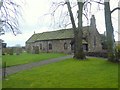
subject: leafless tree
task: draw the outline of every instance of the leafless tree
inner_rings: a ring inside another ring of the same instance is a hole
[[[120,7],[117,7],[112,10],[110,10],[110,0],[106,1],[108,2],[104,1],[104,5],[105,17],[106,33],[107,35],[107,41],[108,51],[107,49],[108,53],[108,60],[111,61],[116,61],[115,54],[115,45],[114,41],[115,43],[113,32],[114,32],[114,28],[113,28],[111,14],[116,10],[120,10]]]
[[[83,36],[82,38],[82,30],[83,26],[82,22],[83,16],[84,14],[84,17],[88,20],[86,21],[90,20],[88,18],[88,12],[90,11],[91,7],[91,1],[93,0],[83,0],[85,1],[76,0],[76,2],[73,2],[73,3],[68,0],[63,0],[65,1],[57,2],[53,2],[51,9],[51,12],[49,14],[53,17],[52,21],[54,18],[54,24],[55,22],[55,15],[58,9],[62,7],[64,8],[65,13],[63,15],[65,16],[62,16],[63,10],[62,8],[59,18],[61,21],[60,23],[59,21],[59,26],[61,26],[65,27],[69,25],[72,25],[72,27],[74,31],[74,40],[73,38],[74,46],[74,58],[80,59],[84,59],[85,57],[85,55],[83,51],[82,40]],[[67,20],[65,20],[67,16],[68,18],[69,16],[69,20],[67,17]],[[65,21],[67,21],[66,23],[62,23]],[[73,9],[75,10],[73,13]],[[75,14],[76,12],[76,16]],[[77,19],[77,23],[76,21]]]
[[[107,36],[107,40],[108,54],[108,60],[112,60],[110,59],[114,60],[114,41],[113,28],[112,24],[111,15],[115,10],[120,10],[120,7],[117,7],[112,10],[110,10],[110,6],[109,3],[110,5],[109,1],[111,0],[108,0],[108,2],[104,2],[107,0],[83,0],[83,3],[82,0],[77,0],[77,3],[72,6],[71,4],[70,6],[70,2],[71,1],[67,0],[64,3],[64,1],[57,3],[53,3],[54,6],[55,4],[56,9],[55,7],[51,13],[51,14],[54,18],[55,13],[59,7],[67,5],[68,11],[65,16],[70,16],[71,23],[69,22],[70,23],[65,23],[67,24],[63,26],[66,26],[72,24],[72,26],[74,30],[74,37],[75,35],[74,39],[76,43],[75,44],[75,53],[77,54],[74,54],[74,57],[81,59],[84,57],[84,54],[82,54],[78,53],[80,54],[77,53],[83,51],[82,50],[82,43],[81,45],[82,39],[82,17],[81,13],[82,14],[87,18],[87,16],[89,12],[90,8],[91,10],[92,3],[96,3],[98,4],[98,8],[100,8],[100,5],[104,5],[105,17],[106,32]],[[78,25],[76,25],[76,17],[75,19],[73,14],[75,14],[72,11],[73,8],[75,7],[78,6],[78,13],[76,14],[78,21]],[[78,47],[77,41],[78,42],[79,41],[80,42]],[[76,56],[81,56],[83,55],[83,57],[78,57]],[[78,28],[78,29],[76,28],[77,26]],[[81,36],[81,37],[79,36],[80,34]],[[88,7],[89,4],[89,9]],[[82,2],[79,2],[80,1]],[[63,20],[64,22],[64,19]]]
[[[117,10],[120,10],[120,7],[119,6],[111,10],[110,7],[110,0],[106,0],[102,1],[103,0],[99,0],[94,2],[96,2],[96,3],[104,5],[105,20],[106,29],[107,41],[107,45],[108,59],[110,61],[116,62],[117,61],[115,53],[115,46],[114,33],[113,35],[114,30],[112,22],[112,13]]]
[[[82,23],[82,18],[83,8],[84,2],[81,2],[77,1],[78,9],[78,28],[76,28],[75,21],[75,19],[74,19],[70,4],[70,1],[68,0],[66,0],[66,5],[67,3],[68,10],[71,20],[72,25],[74,32],[74,58],[79,59],[84,59],[85,58],[85,54],[84,54],[82,46],[82,26],[83,28]]]
[[[59,3],[54,2],[52,6],[53,7],[51,13],[50,13],[54,18],[56,13],[56,12],[58,8],[67,6],[68,10],[64,9],[66,10],[64,14],[64,18],[61,18],[62,14],[61,13],[59,18],[64,21],[61,22],[65,21],[65,19],[67,16],[71,19],[68,19],[68,22],[63,25],[64,26],[67,26],[71,24],[74,31],[74,40],[73,38],[74,44],[74,58],[80,59],[84,59],[85,57],[85,55],[83,51],[82,40],[82,27],[83,29],[82,20],[83,17],[82,16],[84,15],[88,21],[87,12],[89,11],[87,7],[88,7],[88,3],[90,6],[89,10],[90,8],[91,10],[91,5],[90,0],[81,1],[81,2],[78,0],[76,0],[76,3],[70,3],[70,1],[68,0],[64,0],[66,1],[57,2]],[[77,8],[76,12],[74,11],[73,13],[72,9],[76,8],[77,6]],[[64,23],[60,23],[59,22],[60,26],[62,26],[61,24],[62,24]],[[73,15],[75,12],[76,14],[76,16]],[[77,25],[76,23],[76,19],[78,23]],[[63,10],[60,12],[63,13]],[[84,10],[84,14],[83,12]]]
[[[4,34],[6,31],[12,31],[14,35],[21,33],[21,31],[19,29],[19,20],[17,19],[20,19],[18,18],[22,16],[21,11],[22,11],[21,6],[20,4],[24,2],[23,1],[15,2],[15,0],[0,0],[0,35]]]

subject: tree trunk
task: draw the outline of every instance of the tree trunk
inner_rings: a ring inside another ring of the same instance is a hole
[[[107,47],[108,57],[109,62],[110,61],[114,61],[115,59],[115,53],[114,40],[113,29],[111,17],[110,4],[109,2],[104,2],[105,8],[104,6],[105,16],[105,21],[106,27],[107,41],[107,45],[108,49]]]
[[[74,32],[74,58],[79,59],[84,59],[85,57],[85,55],[83,51],[82,44],[82,15],[83,3],[82,2],[78,2],[78,8],[79,6],[78,15],[78,30],[76,27],[73,15],[70,4],[69,0],[66,0],[66,3],[68,8],[68,12],[69,12],[72,25]]]
[[[76,37],[77,37],[76,43],[77,49],[76,48],[75,58],[80,59],[85,59],[85,55],[83,51],[82,39],[83,35],[82,30],[83,26],[82,25],[82,18],[83,6],[83,2],[81,2],[78,0],[77,5],[78,3],[78,26],[77,33]]]
[[[78,38],[75,37],[77,33],[76,32],[77,29],[75,23],[73,15],[70,4],[69,0],[66,0],[66,3],[68,8],[68,12],[69,12],[72,25],[74,32],[74,40],[73,38],[74,42],[74,56],[76,52],[76,39]]]

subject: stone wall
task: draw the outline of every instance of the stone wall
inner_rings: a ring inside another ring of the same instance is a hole
[[[35,42],[30,44],[26,44],[26,48],[30,48],[30,52],[34,53],[32,52],[34,52],[33,49],[34,46],[38,46],[39,48],[39,52],[53,52],[68,53],[73,53],[73,51],[71,49],[71,44],[70,44],[72,39],[65,39],[61,40],[51,40],[41,41],[37,41]],[[87,35],[88,39],[87,38],[88,44],[88,52],[97,52],[102,51],[101,38],[99,32],[95,29],[97,28],[92,27],[94,28],[90,28],[91,32],[90,30],[90,34]],[[49,44],[51,44],[52,45],[52,49],[49,48]]]
[[[34,43],[33,43],[30,45],[28,45],[27,43],[26,48],[31,47],[30,51],[31,49],[32,51],[34,46],[38,46],[39,48],[39,52],[54,52],[67,53],[71,53],[72,52],[71,50],[71,46],[70,42],[71,44],[71,39],[68,39],[64,40],[56,40],[42,41],[38,41]],[[53,45],[52,46],[52,49],[49,48],[49,44]],[[65,49],[65,47],[66,47],[66,48]]]
[[[88,51],[91,52],[97,52],[102,51],[101,37],[99,33],[95,28],[93,28],[89,29],[93,31],[90,32],[90,35],[88,37]]]
[[[70,42],[71,44],[71,39],[66,39],[64,40],[56,40],[42,41],[38,41],[34,43],[28,44],[26,44],[26,48],[30,48],[29,49],[31,53],[35,52],[33,51],[33,47],[38,46],[39,48],[39,52],[52,52],[57,53],[55,52],[59,53],[57,52],[61,53],[65,53],[69,54],[74,52],[71,50],[71,46]],[[88,37],[88,52],[97,52],[102,50],[102,48],[100,36],[97,32],[94,32],[96,31],[93,32],[97,34],[92,34],[89,36]],[[53,45],[52,46],[52,49],[49,49],[49,44]]]

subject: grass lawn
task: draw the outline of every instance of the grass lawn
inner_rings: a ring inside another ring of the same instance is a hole
[[[20,64],[24,64],[32,62],[40,61],[41,60],[45,60],[53,58],[62,57],[60,56],[65,56],[65,54],[60,53],[62,54],[58,53],[47,53],[33,54],[23,53],[19,55],[3,55],[2,60],[2,61],[6,61],[6,65],[9,66],[17,65]]]
[[[3,87],[6,88],[117,88],[118,86],[118,64],[112,63],[107,61],[103,59],[95,58],[89,58],[88,60],[84,61],[80,61],[72,59],[67,59],[67,60],[54,63],[31,69],[32,70],[27,70],[11,75],[6,78],[9,80],[4,80],[3,83]]]

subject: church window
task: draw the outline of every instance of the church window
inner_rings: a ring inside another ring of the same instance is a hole
[[[94,35],[94,46],[96,46],[96,37]]]
[[[52,45],[53,44],[49,43],[49,50],[52,50]]]
[[[42,44],[40,44],[40,50],[42,50]]]
[[[66,51],[67,47],[67,43],[64,43],[64,48]]]

